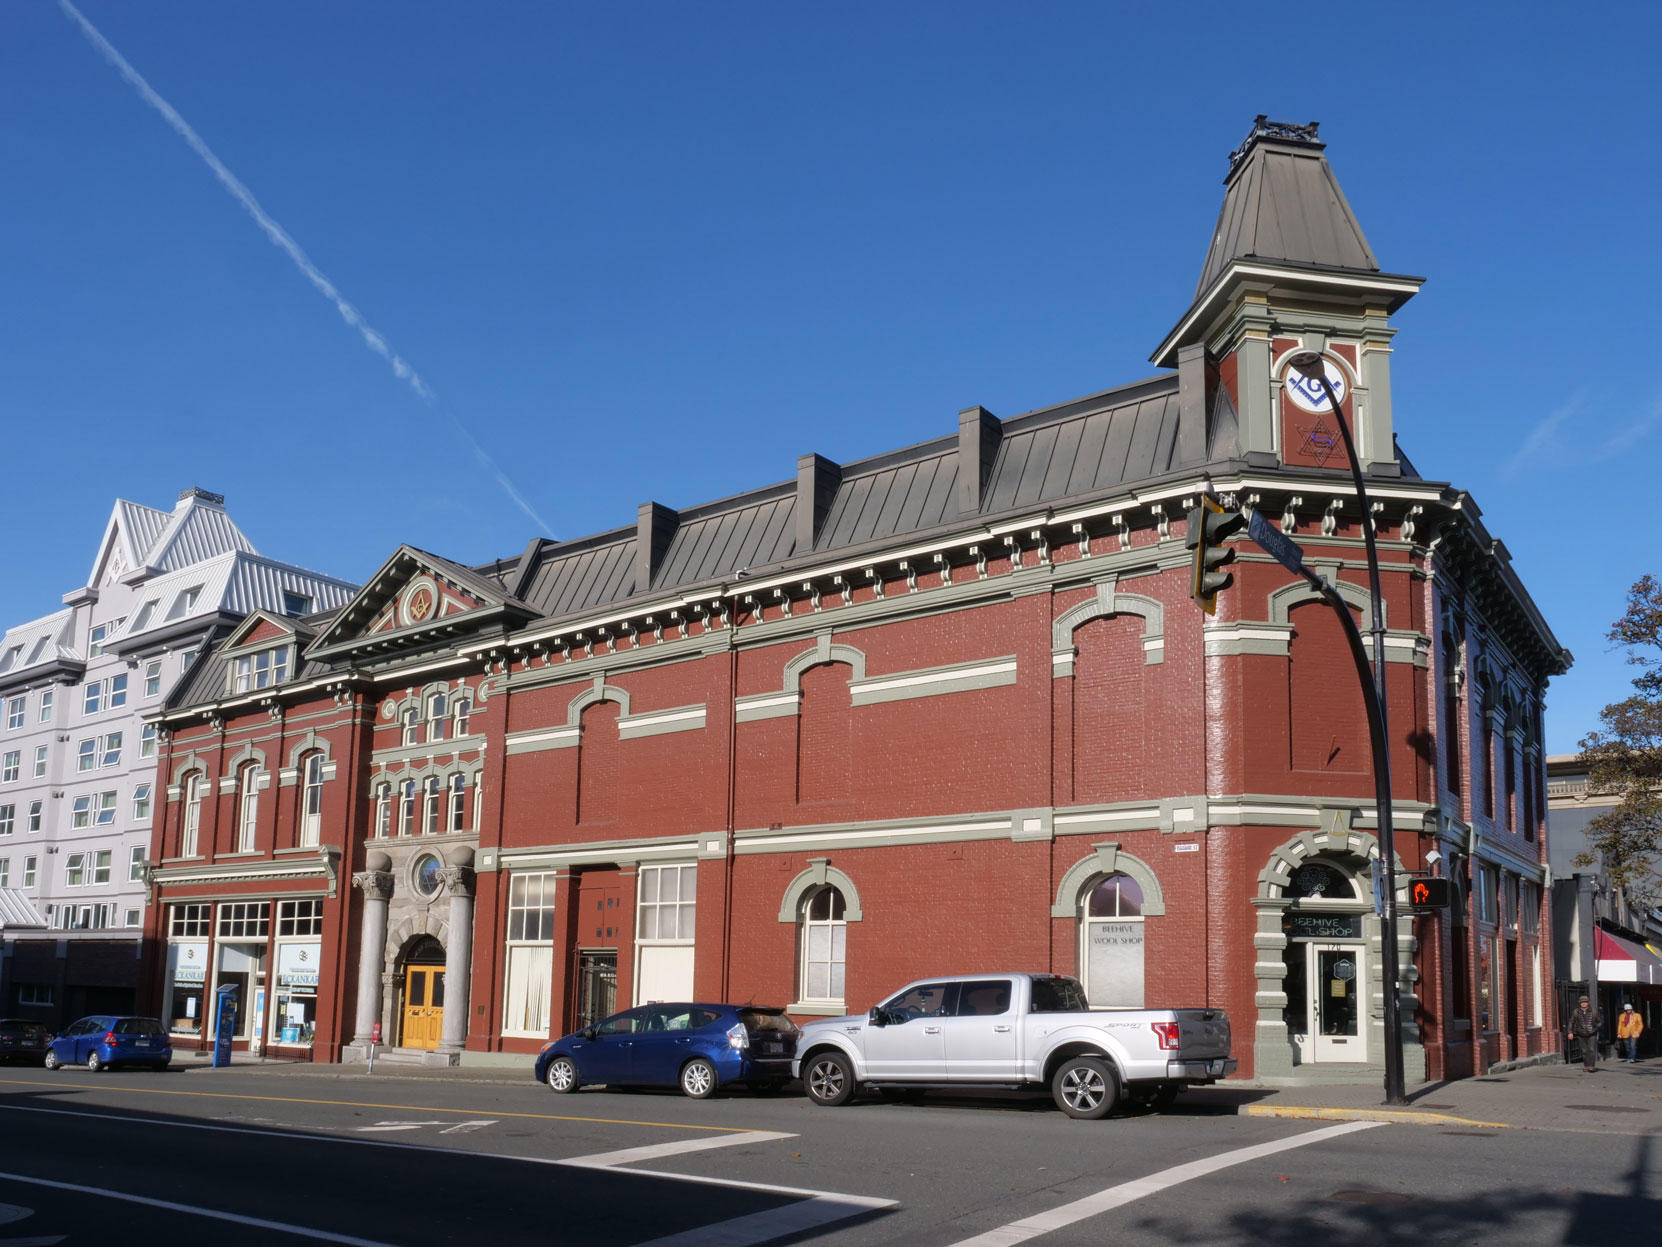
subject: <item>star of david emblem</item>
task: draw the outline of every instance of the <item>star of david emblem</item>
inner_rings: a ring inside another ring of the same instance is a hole
[[[1312,426],[1297,426],[1303,440],[1300,445],[1300,451],[1314,458],[1318,466],[1325,466],[1327,459],[1333,455],[1338,448],[1338,439],[1336,433],[1327,426],[1324,421],[1319,420]]]

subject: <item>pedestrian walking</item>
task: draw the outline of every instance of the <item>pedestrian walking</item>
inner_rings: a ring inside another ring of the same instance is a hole
[[[1570,1038],[1579,1040],[1585,1071],[1596,1072],[1598,1057],[1598,1036],[1602,1026],[1602,1015],[1592,1007],[1588,997],[1583,996],[1569,1018],[1567,1032]]]
[[[1624,1060],[1628,1063],[1637,1063],[1638,1040],[1645,1028],[1642,1020],[1631,1003],[1623,1005],[1623,1012],[1618,1020],[1617,1033],[1618,1041],[1625,1053]]]

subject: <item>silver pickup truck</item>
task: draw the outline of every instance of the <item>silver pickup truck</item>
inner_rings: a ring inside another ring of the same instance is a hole
[[[792,1069],[813,1101],[830,1107],[847,1103],[865,1085],[890,1093],[933,1085],[1048,1087],[1061,1111],[1076,1118],[1103,1118],[1122,1097],[1167,1108],[1183,1086],[1209,1084],[1235,1071],[1228,1017],[1219,1009],[1091,1010],[1079,981],[1063,976],[1007,973],[940,977],[913,983],[862,1017],[852,1016],[810,1022],[801,1028]]]

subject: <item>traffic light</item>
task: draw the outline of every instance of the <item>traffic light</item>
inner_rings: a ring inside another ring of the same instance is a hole
[[[1214,498],[1203,494],[1200,506],[1189,512],[1187,528],[1186,545],[1194,550],[1191,595],[1208,615],[1215,615],[1217,594],[1233,582],[1232,573],[1216,570],[1235,560],[1235,550],[1222,542],[1246,525],[1246,518],[1238,511],[1228,511]]]
[[[1447,909],[1451,902],[1451,892],[1449,880],[1441,878],[1412,878],[1409,887],[1409,908],[1415,912],[1430,912]]]

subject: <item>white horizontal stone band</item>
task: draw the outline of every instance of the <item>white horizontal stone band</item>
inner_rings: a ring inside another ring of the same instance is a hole
[[[997,659],[908,672],[849,682],[853,705],[864,705],[1012,685],[1017,682],[1017,661],[1015,655]]]
[[[566,726],[558,728],[538,730],[508,735],[505,739],[505,754],[512,755],[555,749],[576,747],[581,741],[581,728],[577,726]]]
[[[617,723],[620,739],[629,739],[683,731],[703,729],[706,725],[706,706],[699,705],[618,717]]]

